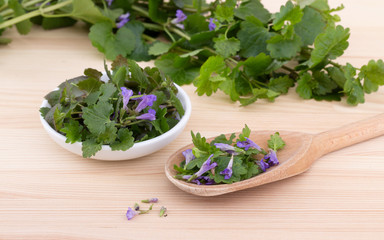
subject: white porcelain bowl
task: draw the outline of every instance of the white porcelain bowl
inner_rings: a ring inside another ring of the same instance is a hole
[[[178,90],[177,96],[181,102],[185,110],[185,114],[177,124],[171,129],[165,133],[157,137],[142,142],[136,143],[129,149],[126,151],[112,151],[109,145],[103,145],[101,150],[91,157],[93,159],[114,161],[123,160],[127,160],[141,157],[150,154],[159,150],[164,147],[170,143],[182,132],[186,125],[190,117],[192,108],[190,100],[187,94],[182,88],[175,84]],[[78,155],[82,156],[82,143],[78,142],[71,144],[66,142],[66,137],[56,131],[48,124],[44,118],[40,114],[40,119],[42,124],[44,128],[47,132],[50,137],[58,144],[67,150]],[[41,107],[50,107],[47,101],[48,100],[44,100]]]

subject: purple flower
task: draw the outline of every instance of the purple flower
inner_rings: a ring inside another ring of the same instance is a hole
[[[130,220],[138,214],[137,212],[130,207],[128,207],[128,209],[126,213],[126,216],[128,220]]]
[[[197,178],[190,181],[190,182],[194,183],[198,185],[201,185],[201,181],[200,183],[199,178]],[[192,175],[184,175],[182,178],[186,180],[188,180],[192,178],[194,176]]]
[[[180,23],[183,22],[185,20],[186,20],[187,17],[182,10],[178,9],[176,12],[176,18],[175,18],[170,22],[175,25],[181,29],[184,29],[184,25]]]
[[[136,117],[136,119],[148,120],[152,121],[156,119],[156,111],[152,109],[149,109],[148,112]]]
[[[136,108],[135,110],[136,112],[140,112],[145,108],[149,106],[152,106],[153,104],[157,99],[156,95],[143,95],[140,102]]]
[[[224,151],[228,153],[233,154],[235,153],[235,147],[231,145],[223,143],[214,143],[215,146],[222,151]]]
[[[128,109],[127,105],[129,101],[131,96],[133,95],[133,91],[129,89],[128,89],[125,87],[121,87],[122,94],[123,98],[123,107],[125,110],[129,110]]]
[[[177,11],[176,9],[176,19],[177,23],[184,22],[182,21],[186,20],[187,17],[182,10],[178,9]]]
[[[224,178],[225,180],[226,178],[226,180],[231,178],[232,174],[232,168],[234,155],[232,155],[230,160],[227,166],[227,168],[220,172],[221,175],[225,175]]]
[[[264,156],[264,159],[267,160],[267,161],[270,166],[274,166],[279,164],[279,162],[277,158],[276,152],[274,150],[270,149],[268,154]]]
[[[214,31],[216,27],[216,24],[214,22],[215,19],[214,18],[210,18],[210,21],[208,27],[209,27],[209,31]]]
[[[195,157],[193,154],[193,153],[192,149],[188,149],[182,152],[182,153],[185,158],[185,166],[187,166],[190,161],[196,158]]]
[[[119,28],[123,27],[129,20],[130,13],[128,12],[125,14],[123,14],[118,17],[118,22],[116,23],[116,27]]]
[[[267,171],[265,170],[268,169],[270,167],[268,163],[264,162],[263,158],[262,160],[257,162],[263,172]]]
[[[239,141],[237,142],[237,146],[240,148],[244,148],[246,152],[249,148],[251,148],[251,147],[256,149],[260,151],[261,151],[261,148],[255,143],[250,139],[246,137],[246,141]]]
[[[201,175],[210,170],[216,167],[217,165],[216,161],[215,163],[214,161],[211,165],[211,159],[213,156],[213,154],[211,154],[208,159],[204,162],[199,171],[194,174],[194,176],[200,177]]]
[[[202,176],[200,177],[206,181],[205,184],[206,185],[211,185],[215,184],[215,183],[214,179],[212,179],[208,176]]]
[[[112,6],[111,5],[114,0],[106,0],[108,6]]]

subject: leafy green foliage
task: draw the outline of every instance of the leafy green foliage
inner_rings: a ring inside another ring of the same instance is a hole
[[[240,42],[239,40],[235,38],[231,38],[227,39],[224,35],[220,35],[219,37],[214,39],[214,47],[217,53],[224,57],[225,58],[235,55],[240,49]]]
[[[238,137],[233,132],[227,140],[226,135],[222,134],[217,137],[209,143],[206,138],[201,136],[200,133],[191,133],[193,145],[192,152],[195,158],[186,163],[187,159],[181,162],[179,166],[175,164],[174,168],[178,174],[174,178],[199,184],[229,184],[248,179],[263,173],[267,169],[259,167],[262,160],[272,166],[277,163],[270,162],[267,151],[263,149],[258,149],[254,142],[250,139],[251,131],[247,125],[245,125]],[[276,152],[284,147],[285,143],[280,136],[278,132],[273,134],[268,141],[268,147]],[[197,174],[203,169],[205,169],[206,162],[209,157],[211,159],[210,164],[216,165],[212,170],[206,171],[201,175]],[[188,179],[183,178],[183,176],[188,176]]]
[[[120,56],[112,64],[112,73],[106,68],[110,78],[107,82],[100,81],[102,74],[97,70],[88,68],[84,72],[85,76],[68,80],[60,85],[58,89],[46,95],[46,99],[54,107],[44,107],[40,109],[41,114],[51,127],[60,133],[66,136],[66,143],[82,142],[83,157],[90,157],[94,155],[100,150],[102,145],[109,145],[113,151],[119,150],[125,151],[132,147],[135,143],[156,137],[168,131],[179,122],[178,117],[182,117],[185,111],[180,101],[176,96],[177,90],[172,81],[168,79],[156,68],[140,68],[134,61],[126,59]],[[138,102],[142,98],[151,98],[147,95],[156,95],[156,101],[150,106],[146,106],[141,110],[137,110]],[[152,113],[153,116],[142,117]],[[129,96],[128,104],[125,98]],[[129,95],[130,89],[133,96]]]
[[[300,7],[300,6],[295,5],[290,1],[288,1],[285,6],[281,6],[280,11],[274,15],[273,26],[273,30],[278,30],[282,29],[286,22],[290,22],[290,25],[295,25],[295,24],[300,22],[303,15],[303,13]]]
[[[9,0],[8,2],[8,6],[12,9],[15,15],[15,17],[24,15],[26,12],[20,3],[16,0]],[[31,21],[28,19],[15,24],[19,33],[25,35],[29,33],[31,29],[32,25]]]

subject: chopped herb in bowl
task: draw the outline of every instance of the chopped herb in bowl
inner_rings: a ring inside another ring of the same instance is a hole
[[[269,168],[279,164],[277,152],[285,146],[285,143],[277,132],[269,137],[268,144],[268,150],[263,149],[259,145],[249,138],[251,132],[246,124],[241,133],[237,138],[235,134],[230,135],[228,139],[224,134],[217,137],[212,141],[208,143],[205,137],[201,137],[200,133],[195,134],[191,132],[194,147],[186,150],[182,153],[185,159],[179,166],[174,165],[177,174],[174,178],[201,185],[223,184],[228,184],[248,179],[265,172]]]
[[[48,126],[66,138],[65,143],[70,144],[81,143],[82,157],[91,157],[101,150],[107,147],[110,152],[118,150],[125,151],[132,148],[135,144],[151,140],[166,134],[173,140],[176,135],[167,133],[182,121],[184,125],[188,119],[183,118],[186,109],[189,116],[191,110],[188,97],[182,90],[156,68],[140,68],[134,61],[119,57],[112,64],[111,72],[106,65],[104,74],[94,69],[86,69],[83,76],[71,79],[64,82],[55,90],[45,96],[46,101],[40,109],[44,127]],[[139,150],[150,153],[154,146],[146,146],[146,150]],[[182,131],[183,126],[176,129],[178,133]]]

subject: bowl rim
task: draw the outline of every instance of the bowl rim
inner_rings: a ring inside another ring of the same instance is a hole
[[[175,82],[174,84],[178,90],[177,96],[182,103],[184,108],[185,113],[178,123],[172,128],[166,132],[154,138],[150,139],[140,142],[134,143],[134,145],[126,151],[136,148],[142,147],[147,145],[151,145],[153,143],[164,140],[171,136],[181,128],[184,128],[188,121],[190,117],[192,109],[192,105],[189,97],[187,93],[178,85]],[[48,132],[61,140],[64,144],[78,145],[82,146],[82,142],[68,143],[66,141],[66,137],[55,130],[51,127],[41,114],[39,114],[40,120],[44,127]],[[112,151],[110,145],[102,145],[102,150]],[[40,107],[45,107],[50,106],[47,100],[44,99]]]

